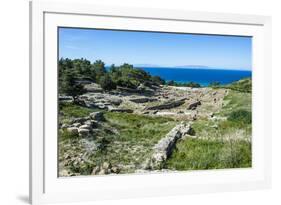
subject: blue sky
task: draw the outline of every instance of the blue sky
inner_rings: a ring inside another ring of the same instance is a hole
[[[75,59],[76,58],[85,58],[93,62],[99,58],[108,65],[114,64],[119,65],[124,63],[137,64],[151,64],[166,67],[188,65],[199,65],[218,68],[245,70],[251,70],[252,64],[252,41],[251,37],[226,36],[210,35],[182,34],[177,34],[153,32],[140,32],[87,29],[59,28],[59,57]]]

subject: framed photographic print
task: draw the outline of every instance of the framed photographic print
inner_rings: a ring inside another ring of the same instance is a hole
[[[153,9],[122,8],[80,4],[37,1],[30,3],[30,92],[30,199],[32,204],[139,197],[256,189],[271,187],[271,106],[270,17],[248,15],[224,14]]]

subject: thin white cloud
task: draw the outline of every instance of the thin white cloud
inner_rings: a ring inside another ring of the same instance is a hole
[[[79,49],[79,47],[71,45],[65,45],[64,47],[68,49],[75,49],[75,50]]]

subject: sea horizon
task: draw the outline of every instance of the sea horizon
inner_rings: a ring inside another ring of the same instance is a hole
[[[250,70],[226,69],[210,67],[206,68],[207,67],[187,67],[183,68],[175,67],[151,67],[139,66],[134,68],[143,70],[147,72],[153,76],[158,76],[167,82],[172,81],[179,83],[187,83],[192,82],[200,84],[200,86],[207,86],[212,83],[217,82],[223,85],[229,84],[242,79],[247,78],[252,78],[252,71]],[[110,66],[105,66],[109,71]]]

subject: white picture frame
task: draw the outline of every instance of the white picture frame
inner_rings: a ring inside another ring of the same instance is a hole
[[[153,9],[125,8],[92,5],[90,4],[49,2],[45,1],[30,2],[30,143],[30,203],[39,204],[55,202],[68,202],[136,197],[158,196],[227,191],[235,191],[266,188],[271,187],[271,18],[264,16],[229,14]],[[253,167],[249,169],[194,171],[175,173],[125,175],[119,176],[57,178],[57,140],[57,126],[56,128],[57,106],[57,30],[59,26],[75,27],[120,29],[129,30],[163,31],[176,32],[217,34],[228,35],[242,35],[253,36],[253,138]]]

